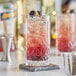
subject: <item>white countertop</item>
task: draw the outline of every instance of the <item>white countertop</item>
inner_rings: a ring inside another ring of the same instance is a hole
[[[18,51],[14,52],[11,52],[12,63],[11,61],[11,63],[5,62],[0,62],[0,76],[66,76],[65,72],[64,74],[63,62],[63,58],[60,56],[51,56],[51,63],[52,63],[56,64],[60,66],[60,70],[52,70],[48,71],[34,72],[28,72],[24,70],[20,70],[19,68],[19,64],[25,63],[25,51]],[[2,55],[2,54],[1,52],[0,55],[0,59]],[[57,49],[54,49],[56,48],[52,49],[52,51]]]

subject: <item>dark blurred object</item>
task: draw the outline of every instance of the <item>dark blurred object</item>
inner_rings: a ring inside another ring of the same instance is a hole
[[[29,14],[31,17],[36,16],[40,16],[41,15],[40,11],[36,11],[32,10]]]
[[[29,66],[25,64],[20,64],[19,67],[21,69],[33,72],[40,71],[44,71],[53,70],[60,69],[58,65],[50,64],[46,66]]]
[[[64,5],[71,1],[72,0],[62,0],[62,5]]]
[[[69,8],[69,6],[70,0],[62,0],[62,13],[66,13]]]
[[[72,9],[71,11],[70,9],[70,13],[74,13],[76,12]]]
[[[35,11],[32,11],[28,14],[32,17],[35,15]]]

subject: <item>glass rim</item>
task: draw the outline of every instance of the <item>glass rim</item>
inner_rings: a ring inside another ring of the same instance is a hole
[[[59,13],[55,16],[57,17],[62,16],[60,17],[65,16],[68,17],[66,16],[76,15],[76,13],[71,13],[67,14]]]
[[[40,17],[40,18],[45,17],[51,17],[49,15],[45,15],[35,16],[35,15],[32,17],[29,15],[21,15],[24,16],[27,18],[29,17],[29,18]]]

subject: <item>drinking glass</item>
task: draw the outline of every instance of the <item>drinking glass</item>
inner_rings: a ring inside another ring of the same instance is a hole
[[[56,44],[57,48],[59,52],[61,52],[62,55],[63,53],[64,61],[64,65],[65,71],[67,76],[71,76],[72,74],[72,55],[76,50],[76,22],[75,24],[76,20],[76,14],[72,13],[74,14],[66,14],[68,15],[64,14],[58,14],[56,18],[56,37],[57,35]]]
[[[16,29],[15,25],[16,21],[15,12],[11,10],[7,11],[0,13],[1,18],[0,21],[0,37],[2,42],[3,50],[3,55],[1,60],[3,61],[7,61],[11,62],[10,51],[12,41],[15,35],[15,30],[16,32],[15,28]]]
[[[27,19],[27,24],[26,29],[27,27],[26,34],[26,60],[28,61],[26,61],[28,65],[32,65],[36,66],[39,65],[37,66],[46,65],[50,62],[48,61],[49,59],[50,45],[50,17],[48,16],[34,16],[32,17],[28,16]]]

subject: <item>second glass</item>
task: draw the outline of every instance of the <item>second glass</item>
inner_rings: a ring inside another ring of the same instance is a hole
[[[65,71],[67,76],[71,76],[72,72],[72,55],[76,50],[76,14],[72,13],[73,14],[64,15],[66,14],[58,14],[56,18],[56,37],[57,35],[56,43],[58,51],[62,53],[64,58],[64,65]]]

